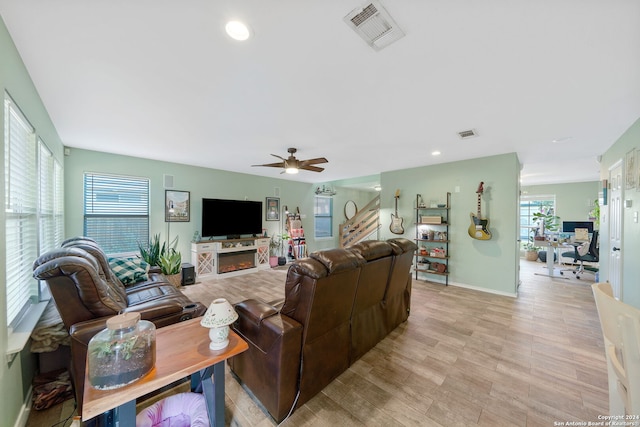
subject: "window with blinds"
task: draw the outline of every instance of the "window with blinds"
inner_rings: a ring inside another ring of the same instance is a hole
[[[138,242],[145,243],[149,241],[149,178],[109,175],[94,173],[84,173],[84,235],[93,238],[103,249],[107,254],[138,251]]]
[[[62,168],[42,140],[38,139],[38,157],[39,179],[39,189],[38,193],[39,199],[38,220],[39,226],[39,253],[41,254],[57,247],[61,244],[63,237],[64,216],[63,208],[64,204],[63,197],[63,183]]]
[[[316,238],[328,238],[333,236],[332,229],[332,204],[333,200],[331,197],[321,196],[315,196],[314,215],[314,227],[315,229],[314,234]]]
[[[35,131],[8,95],[5,95],[4,106],[4,122],[5,142],[4,152],[5,180],[5,219],[6,277],[7,325],[13,326],[28,308],[32,297],[37,297],[38,289],[36,280],[32,278],[32,264],[38,254],[38,237],[37,156]]]

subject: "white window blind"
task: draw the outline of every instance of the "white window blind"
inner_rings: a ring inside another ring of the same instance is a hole
[[[107,253],[137,252],[139,242],[146,243],[149,239],[149,179],[137,177],[109,175],[94,173],[84,173],[84,235],[95,239]]]
[[[327,238],[333,236],[332,229],[332,203],[333,199],[331,197],[315,196],[314,215],[314,227],[315,229],[314,234],[316,238]]]
[[[54,228],[56,247],[58,247],[62,242],[64,238],[64,172],[62,167],[56,159],[54,162],[54,200],[53,204],[54,214]]]
[[[39,252],[42,253],[53,249],[58,246],[56,243],[54,207],[55,200],[54,193],[55,186],[54,179],[54,157],[42,141],[38,138],[38,152],[39,186],[38,190],[39,202]]]
[[[31,296],[37,295],[37,282],[32,277],[32,264],[38,253],[37,186],[36,140],[34,130],[9,97],[5,96],[4,106],[5,120],[5,150],[4,154],[5,168],[5,182],[6,274],[7,324],[12,325],[28,307]]]

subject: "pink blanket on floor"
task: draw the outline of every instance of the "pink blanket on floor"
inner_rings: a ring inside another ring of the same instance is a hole
[[[136,418],[136,427],[209,427],[209,423],[204,395],[197,393],[181,393],[166,398],[145,409],[138,414]]]

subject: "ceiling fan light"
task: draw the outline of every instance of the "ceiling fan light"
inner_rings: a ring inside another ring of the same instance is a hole
[[[250,31],[246,24],[239,21],[230,21],[225,25],[225,30],[230,37],[236,40],[241,41],[247,40],[250,36]]]
[[[286,173],[289,174],[297,174],[299,171],[299,169],[295,167],[287,167],[285,170]]]

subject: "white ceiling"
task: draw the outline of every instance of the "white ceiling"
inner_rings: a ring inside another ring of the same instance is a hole
[[[304,1],[300,0],[0,0],[0,12],[64,144],[76,147],[313,183],[374,174],[379,172],[514,152],[523,164],[522,181],[526,185],[599,179],[597,156],[605,152],[640,115],[640,2],[636,0],[383,0],[383,4],[407,36],[377,53],[342,21],[352,9],[368,4],[359,0]],[[270,153],[286,156],[287,147],[297,147],[299,160],[322,156],[330,159],[323,173],[303,172],[294,176],[281,175],[277,168],[255,168],[250,165],[277,161]],[[247,43],[231,40],[223,31],[224,24],[231,18],[247,21],[255,34]],[[456,132],[475,128],[479,137],[461,141]],[[438,158],[430,155],[435,149],[443,152]]]

